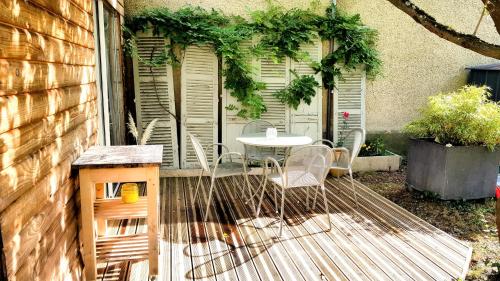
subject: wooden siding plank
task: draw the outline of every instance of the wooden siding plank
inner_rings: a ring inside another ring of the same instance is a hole
[[[87,146],[87,143],[83,143],[81,148],[80,148],[72,155],[62,161],[59,165],[52,169],[48,175],[32,187],[33,192],[25,192],[13,203],[9,204],[7,208],[2,212],[2,216],[0,219],[0,223],[4,226],[8,226],[7,230],[2,227],[3,231],[2,235],[6,241],[9,241],[27,225],[32,218],[34,216],[40,212],[47,201],[53,199],[53,194],[60,188],[74,183],[68,179],[70,171],[69,167],[73,157]]]
[[[95,83],[69,87],[21,94],[8,96],[0,96],[0,112],[2,112],[2,117],[0,120],[0,134],[7,132],[7,131],[21,127],[30,123],[33,124],[44,118],[49,119],[48,117],[73,107],[97,99]],[[4,138],[4,143],[0,142],[0,153],[5,152],[9,148],[15,148],[7,145]],[[82,109],[80,113],[86,113],[89,109]],[[20,130],[19,134],[25,133]],[[95,103],[94,107],[98,106]]]
[[[65,19],[74,24],[88,31],[93,32],[94,28],[93,16],[82,9],[69,0],[60,0],[56,1],[48,0],[31,0],[30,3],[34,5],[38,6],[42,9],[54,14],[56,16]]]
[[[16,164],[0,171],[0,210],[3,210],[23,193],[31,188],[44,178],[48,181],[47,175],[54,177],[50,181],[55,183],[55,179],[61,180],[70,175],[71,165],[72,161],[92,143],[92,136],[95,135],[95,129],[97,125],[97,119],[96,117],[89,127],[84,123],[77,128],[69,132],[60,138],[56,138],[53,142],[37,152],[30,155]]]
[[[95,82],[95,70],[94,66],[65,65],[65,64],[48,63],[25,61],[21,61],[0,59],[0,96],[5,95],[17,94],[22,92],[42,91],[48,89],[52,89],[87,84]]]
[[[29,29],[16,27],[0,23],[0,58],[5,59],[11,59],[33,61],[58,63],[62,63],[74,65],[95,65],[95,56],[94,49],[86,47],[30,30]]]
[[[8,0],[0,0],[0,10],[10,12],[4,12],[0,13],[0,22],[21,28],[25,28],[30,30],[51,36],[70,42],[78,44],[90,48],[94,48],[94,40],[93,33],[83,28],[69,22],[65,19],[57,17],[50,13],[30,4],[26,1]]]
[[[61,137],[67,133],[82,125],[87,128],[91,128],[95,121],[87,118],[93,118],[97,115],[96,108],[96,102],[89,102],[89,103],[73,108],[51,117],[44,119],[37,123],[30,124],[22,128],[13,130],[0,135],[0,150],[5,149],[0,155],[0,170],[3,170],[25,158],[31,154],[35,153],[43,147],[48,145],[56,139]]]
[[[83,10],[90,14],[93,14],[93,4],[94,2],[90,0],[69,0],[77,6],[81,8]]]

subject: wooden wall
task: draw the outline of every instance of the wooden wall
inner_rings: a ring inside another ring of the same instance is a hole
[[[78,228],[79,198],[74,178],[70,177],[71,164],[77,156],[96,141],[97,111],[95,76],[94,27],[92,12],[92,0],[0,0],[0,226],[9,280],[82,280],[82,264],[79,251]]]

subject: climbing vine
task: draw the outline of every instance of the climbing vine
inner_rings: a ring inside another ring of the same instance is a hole
[[[295,109],[297,109],[301,102],[302,101],[308,105],[311,105],[312,99],[316,93],[316,89],[320,86],[313,75],[304,75],[300,76],[294,71],[291,72],[295,77],[286,88],[277,91],[274,95],[277,98],[283,103]]]
[[[267,110],[260,92],[265,88],[265,84],[256,80],[251,63],[252,57],[268,57],[278,62],[287,57],[296,60],[311,61],[311,65],[317,72],[321,72],[324,86],[333,86],[335,77],[341,77],[339,62],[349,71],[360,65],[365,65],[369,77],[375,77],[380,70],[381,63],[375,48],[376,32],[362,24],[359,15],[349,16],[337,11],[335,5],[331,5],[326,11],[325,17],[319,15],[312,9],[294,9],[286,10],[282,7],[270,4],[267,10],[251,12],[249,20],[234,16],[228,16],[217,10],[206,10],[199,7],[188,6],[175,11],[164,8],[149,9],[126,19],[124,30],[125,50],[147,65],[156,66],[166,63],[174,64],[183,63],[179,54],[190,45],[211,45],[217,56],[223,59],[224,64],[222,72],[225,78],[224,86],[240,104],[228,106],[228,110],[237,110],[240,117],[247,118],[258,118]],[[297,76],[286,89],[275,94],[280,100],[296,108],[302,99],[305,103],[314,97],[316,85],[311,80],[312,76]],[[135,33],[151,29],[154,35],[169,38],[170,42],[157,56],[141,57],[137,51]],[[312,62],[306,53],[300,52],[300,46],[312,43],[318,36],[324,40],[335,40],[338,47],[335,51],[329,54],[319,63]],[[260,40],[253,48],[247,49],[241,47],[242,42],[251,40],[257,34]],[[181,52],[175,52],[177,46]],[[303,92],[298,94],[298,89]]]

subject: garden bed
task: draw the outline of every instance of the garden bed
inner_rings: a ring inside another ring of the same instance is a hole
[[[409,191],[406,187],[406,170],[404,166],[398,172],[379,172],[357,173],[356,178],[368,187],[428,222],[459,239],[469,242],[473,249],[473,254],[467,280],[500,280],[500,245],[495,224],[495,199],[466,201],[442,201],[429,193],[416,191]]]
[[[394,171],[399,170],[400,165],[401,161],[401,156],[398,155],[391,152],[387,152],[386,155],[376,156],[365,156],[355,157],[353,164],[353,171],[356,172],[384,171]]]

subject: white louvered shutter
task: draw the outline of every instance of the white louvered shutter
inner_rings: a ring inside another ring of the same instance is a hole
[[[355,128],[361,128],[365,129],[365,85],[366,75],[363,69],[360,68],[352,71],[343,71],[342,75],[343,79],[336,79],[336,88],[334,91],[334,140],[336,143],[340,135],[340,131],[343,131],[343,135],[346,136],[347,132],[345,132]],[[349,117],[347,121],[348,126],[347,130],[343,130],[343,112],[349,112]],[[352,142],[352,139],[347,139],[343,146],[349,147]]]
[[[279,63],[275,63],[269,59],[263,58],[258,60],[257,67],[258,79],[266,84],[266,89],[262,91],[264,102],[267,108],[267,112],[263,113],[261,119],[270,122],[281,132],[289,132],[289,107],[277,99],[273,94],[287,86],[289,81],[289,58],[283,59],[283,61]]]
[[[291,132],[297,134],[306,135],[310,137],[314,140],[322,138],[322,92],[321,87],[316,88],[316,94],[309,106],[302,101],[297,110],[291,109],[290,118],[290,122]],[[304,75],[314,75],[319,85],[321,85],[321,73],[316,74],[314,70],[311,67],[311,61],[320,62],[322,57],[322,45],[320,39],[316,39],[314,43],[312,44],[301,47],[301,51],[308,53],[310,60],[304,59],[306,60],[297,61],[291,60],[291,70],[294,70],[299,76]],[[290,72],[290,80],[294,79],[294,75]]]
[[[134,58],[133,64],[134,72],[134,83],[137,118],[137,125],[142,133],[150,122],[155,118],[159,119],[148,144],[159,144],[163,145],[163,158],[162,169],[171,168],[179,168],[177,136],[177,128],[175,118],[168,113],[166,109],[175,114],[174,90],[173,83],[172,67],[168,64],[153,68]],[[143,58],[157,57],[161,54],[168,41],[162,37],[155,37],[148,33],[140,33],[137,37],[137,47],[139,55]]]
[[[239,107],[239,103],[235,98],[230,95],[230,90],[223,88],[222,91],[222,142],[230,149],[228,150],[237,152],[244,153],[244,148],[242,144],[235,139],[240,136],[243,129],[244,125],[250,121],[237,116],[238,110],[227,110],[226,107],[230,105],[234,105]],[[241,42],[241,47],[248,50],[252,47],[253,43],[251,40]],[[250,56],[252,68],[256,67],[258,61]],[[222,76],[223,81],[222,85],[224,86],[225,78],[226,77]],[[224,68],[224,64],[222,67]]]
[[[182,113],[181,146],[181,168],[192,168],[199,167],[198,160],[187,133],[191,133],[199,139],[204,147],[217,142],[218,136],[217,130],[218,110],[218,60],[212,49],[208,46],[204,47],[189,46],[185,51],[181,69],[181,109]],[[213,149],[206,149],[208,160],[211,163],[216,161],[217,155],[213,153]]]

